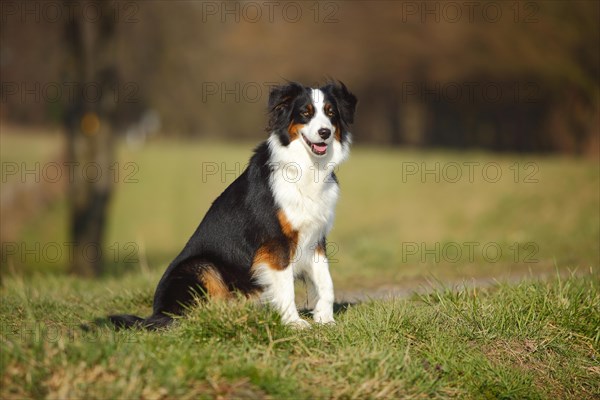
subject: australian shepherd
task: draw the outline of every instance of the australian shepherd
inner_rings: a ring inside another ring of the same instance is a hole
[[[269,98],[268,139],[256,148],[247,168],[215,201],[181,252],[167,268],[158,285],[154,297],[152,315],[146,319],[132,315],[112,315],[108,319],[118,327],[142,327],[154,329],[171,324],[174,316],[182,314],[197,297],[229,298],[237,291],[249,297],[256,295],[269,304],[280,314],[283,323],[303,327],[310,325],[300,317],[295,304],[294,277],[303,277],[307,286],[308,306],[316,323],[333,323],[334,292],[326,255],[326,237],[332,227],[339,188],[334,169],[348,157],[351,139],[348,127],[353,122],[357,99],[342,83],[331,83],[318,88],[308,88],[296,82],[272,88]]]

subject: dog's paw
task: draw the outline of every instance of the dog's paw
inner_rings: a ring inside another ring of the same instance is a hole
[[[293,320],[285,323],[291,328],[301,330],[310,328],[311,326],[309,322],[303,319],[296,319],[298,320]]]
[[[334,325],[336,324],[333,315],[324,314],[326,315],[318,314],[314,314],[313,318],[316,323],[321,324],[325,324]]]

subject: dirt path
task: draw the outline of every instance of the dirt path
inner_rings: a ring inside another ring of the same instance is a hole
[[[465,289],[482,288],[487,288],[506,283],[511,284],[516,284],[522,281],[541,280],[546,280],[551,279],[557,276],[564,277],[571,275],[568,271],[560,271],[560,273],[545,273],[533,275],[529,273],[523,274],[515,274],[499,278],[495,277],[491,277],[465,278],[461,280],[443,281],[436,281],[430,280],[424,281],[417,286],[413,285],[386,285],[375,289],[359,290],[342,290],[336,291],[336,303],[358,303],[373,300],[382,300],[398,298],[407,298],[414,294],[422,294],[429,293],[439,290],[448,290],[457,291]],[[579,276],[586,275],[586,271],[575,271],[574,274]]]

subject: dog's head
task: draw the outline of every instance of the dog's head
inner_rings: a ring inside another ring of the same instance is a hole
[[[277,136],[280,144],[287,147],[296,142],[301,142],[303,147],[311,156],[318,159],[334,157],[333,152],[346,152],[351,140],[348,128],[353,121],[357,98],[341,83],[331,83],[319,88],[309,88],[297,83],[292,83],[272,88],[270,94],[268,107],[270,116],[268,128],[269,132]]]

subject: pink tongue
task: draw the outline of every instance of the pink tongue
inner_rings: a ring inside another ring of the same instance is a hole
[[[313,144],[313,149],[320,153],[322,153],[326,151],[327,149],[327,144]]]

